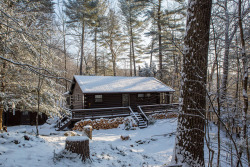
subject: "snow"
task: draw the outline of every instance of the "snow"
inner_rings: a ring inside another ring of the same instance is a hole
[[[161,166],[165,164],[169,164],[171,160],[174,146],[175,137],[173,135],[176,129],[177,120],[173,118],[174,119],[157,120],[155,124],[143,129],[136,128],[136,130],[124,130],[120,128],[105,130],[93,130],[93,139],[89,141],[90,143],[90,148],[91,162],[82,162],[79,157],[73,158],[62,158],[59,160],[55,160],[56,155],[61,153],[65,146],[65,141],[67,136],[62,135],[66,132],[58,132],[54,130],[53,125],[46,124],[39,127],[40,133],[46,135],[35,136],[35,126],[20,126],[8,127],[8,132],[6,133],[0,134],[0,166],[9,167],[19,166],[21,167],[34,166],[45,167],[56,166],[60,167],[65,166],[92,166],[96,167],[125,166]],[[121,140],[121,135],[130,137],[130,139],[126,141]],[[25,140],[23,136],[28,136],[30,140]],[[78,135],[82,135],[82,132],[77,131]]]
[[[29,166],[36,167],[36,166],[43,167],[85,166],[90,167],[113,167],[128,166],[137,167],[142,166],[157,167],[171,164],[171,161],[175,144],[175,137],[177,125],[177,120],[176,118],[166,119],[158,120],[153,124],[144,129],[129,130],[129,131],[123,129],[122,127],[114,129],[102,130],[93,130],[93,136],[92,140],[89,140],[91,161],[83,162],[81,160],[77,155],[64,151],[65,146],[65,142],[68,136],[64,136],[65,131],[55,131],[54,124],[49,125],[47,124],[39,126],[40,136],[36,137],[35,133],[35,126],[18,126],[8,127],[8,133],[0,133],[0,166],[7,167],[31,167]],[[221,131],[221,166],[225,167],[230,166],[230,152],[231,143],[224,131]],[[217,126],[210,122],[209,128],[210,140],[210,146],[215,152],[214,156],[217,157]],[[208,157],[209,155],[207,147],[205,147],[205,161],[207,167]],[[121,136],[130,136],[130,139],[126,141],[121,141]],[[80,138],[82,138],[82,132],[76,131]],[[214,158],[213,161],[213,166],[216,166],[216,158]],[[240,140],[236,140],[237,144],[241,144]],[[246,161],[244,162],[243,166],[247,166]],[[236,157],[234,155],[234,161],[236,161]]]
[[[75,75],[74,77],[79,85],[83,93],[118,93],[122,92],[126,93],[137,92],[174,92],[174,90],[153,77],[131,77],[111,76],[81,76]]]
[[[84,136],[69,136],[71,137],[67,137],[66,140],[67,141],[84,141],[89,140],[89,138]]]

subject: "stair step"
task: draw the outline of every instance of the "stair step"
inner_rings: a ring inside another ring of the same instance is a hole
[[[139,126],[140,129],[148,127],[146,126]]]

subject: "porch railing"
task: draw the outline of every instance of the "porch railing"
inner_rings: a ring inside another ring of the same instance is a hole
[[[146,116],[149,115],[154,114],[152,113],[167,112],[174,111],[178,111],[178,107],[179,105],[178,103],[174,103],[172,104],[162,104],[148,105],[144,105],[138,106],[138,108],[140,111],[144,111],[143,112]]]
[[[141,114],[142,117],[146,122],[148,126],[149,119],[145,113],[143,111],[141,107],[142,106],[137,106],[138,109]]]
[[[72,119],[77,119],[75,120],[84,119],[88,119],[103,118],[120,117],[125,117],[130,115],[130,111],[131,112],[129,107],[113,107],[109,108],[101,108],[83,109],[72,109]]]

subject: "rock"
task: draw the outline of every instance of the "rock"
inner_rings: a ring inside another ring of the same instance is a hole
[[[31,139],[26,135],[24,135],[24,139],[29,141]]]
[[[13,143],[17,144],[21,143],[17,140],[12,141]]]

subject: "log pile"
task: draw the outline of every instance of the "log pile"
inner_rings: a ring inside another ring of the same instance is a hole
[[[118,128],[119,125],[124,124],[126,121],[130,121],[132,126],[133,127],[137,127],[137,125],[132,118],[126,117],[127,118],[121,117],[116,117],[118,118],[108,119],[103,119],[89,120],[91,119],[83,120],[78,122],[74,125],[73,130],[77,130],[82,131],[84,130],[84,126],[85,126],[89,125],[93,127],[92,128],[97,130],[102,129],[107,129]]]
[[[79,136],[70,136],[72,137],[67,137],[66,140],[65,149],[73,153],[79,154],[82,159],[82,161],[86,161],[85,160],[90,158],[89,143],[89,139],[87,137]]]
[[[154,114],[150,116],[153,117],[155,119],[163,119],[174,118],[178,117],[178,114],[174,113],[156,113],[158,114]]]

